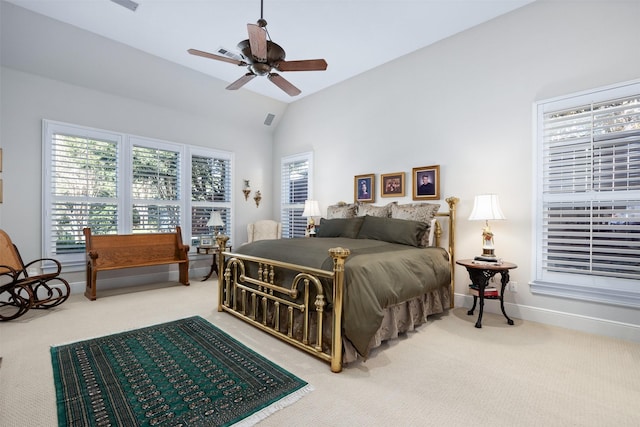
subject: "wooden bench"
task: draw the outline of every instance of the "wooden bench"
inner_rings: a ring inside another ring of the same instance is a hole
[[[91,228],[84,228],[83,232],[85,236],[87,261],[85,296],[91,300],[96,300],[96,286],[97,272],[109,270],[170,264],[179,264],[179,282],[186,286],[189,285],[188,271],[189,267],[189,260],[188,256],[189,246],[182,243],[181,227],[176,227],[176,233],[157,233],[114,235],[91,235]]]

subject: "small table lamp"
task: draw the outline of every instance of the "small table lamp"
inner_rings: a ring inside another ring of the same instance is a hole
[[[224,222],[222,220],[220,213],[217,211],[212,211],[211,216],[209,220],[206,225],[209,227],[214,227],[216,237],[218,234],[219,236],[219,232],[218,227],[222,227],[224,226]]]
[[[497,194],[483,194],[475,197],[473,209],[468,220],[484,220],[485,224],[482,235],[482,255],[475,257],[475,260],[488,261],[497,261],[494,251],[494,236],[487,221],[492,220],[502,220],[506,219],[500,207]]]
[[[318,201],[312,200],[306,200],[304,210],[301,216],[308,218],[307,229],[310,237],[314,237],[316,233],[315,228],[315,222],[314,217],[322,216],[319,207]]]

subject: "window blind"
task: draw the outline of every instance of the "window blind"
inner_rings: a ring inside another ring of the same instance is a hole
[[[179,177],[179,153],[177,152],[149,147],[133,146],[132,153],[133,166],[132,197],[135,199],[158,200],[178,200],[180,196]]]
[[[51,137],[51,176],[50,180],[51,202],[48,208],[48,216],[50,223],[48,241],[50,246],[49,251],[54,254],[62,254],[83,253],[85,245],[82,230],[87,225],[104,234],[117,232],[118,222],[118,175],[117,171],[118,141],[84,136],[70,133],[53,133]]]
[[[294,157],[284,158],[281,163],[281,212],[282,234],[283,238],[305,237],[307,219],[302,217],[304,206],[304,202],[309,198],[311,158],[311,152],[303,155]]]
[[[231,191],[232,186],[231,175],[231,159],[220,156],[210,156],[193,154],[191,158],[191,190],[192,210],[191,214],[192,220],[192,236],[212,235],[214,230],[206,225],[210,218],[213,211],[219,212],[224,225],[218,231],[230,236],[231,224],[231,212],[230,205],[232,196]]]
[[[595,95],[583,96],[541,105],[539,141],[541,172],[539,191],[539,211],[537,280],[571,285],[580,283],[602,288],[630,290],[640,295],[640,192],[640,83],[625,88],[626,96],[618,96],[621,90],[599,92]],[[590,102],[577,102],[585,99]]]
[[[627,197],[640,188],[640,94],[620,99],[580,106],[576,108],[550,112],[544,115],[544,194],[543,221],[546,236],[543,242],[544,268],[553,271],[640,279],[640,198]]]
[[[50,190],[43,192],[43,256],[57,258],[68,269],[84,268],[85,263],[83,227],[90,226],[94,234],[105,234],[172,231],[181,224],[184,241],[190,241],[192,229],[199,230],[198,235],[210,231],[206,224],[213,209],[220,211],[227,230],[231,235],[232,202],[231,175],[233,160],[232,153],[156,140],[47,120],[43,120],[43,188]],[[196,222],[201,216],[204,222]]]

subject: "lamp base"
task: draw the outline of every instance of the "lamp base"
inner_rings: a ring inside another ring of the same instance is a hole
[[[494,249],[492,245],[488,245],[486,244],[487,242],[485,238],[485,244],[482,249],[482,253],[480,256],[476,256],[473,260],[479,261],[483,261],[496,262],[498,259],[495,255]]]

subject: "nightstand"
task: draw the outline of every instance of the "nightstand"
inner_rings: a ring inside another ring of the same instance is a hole
[[[464,266],[468,271],[471,281],[478,291],[478,296],[474,296],[474,300],[472,308],[468,311],[467,315],[473,315],[476,305],[477,299],[479,299],[479,313],[475,328],[482,328],[483,307],[485,299],[499,299],[501,310],[509,325],[514,325],[513,320],[508,317],[505,311],[503,298],[506,285],[509,281],[509,270],[517,268],[517,265],[509,262],[490,263],[468,259],[456,261],[456,264]],[[489,297],[484,295],[485,291],[490,279],[498,273],[501,275],[501,289],[498,296]]]
[[[212,254],[212,262],[210,270],[206,276],[201,281],[205,281],[211,277],[214,271],[218,274],[217,256],[217,247],[205,247],[197,246],[197,254],[205,253],[203,254]],[[227,246],[225,250],[230,251],[232,250],[232,246]]]

